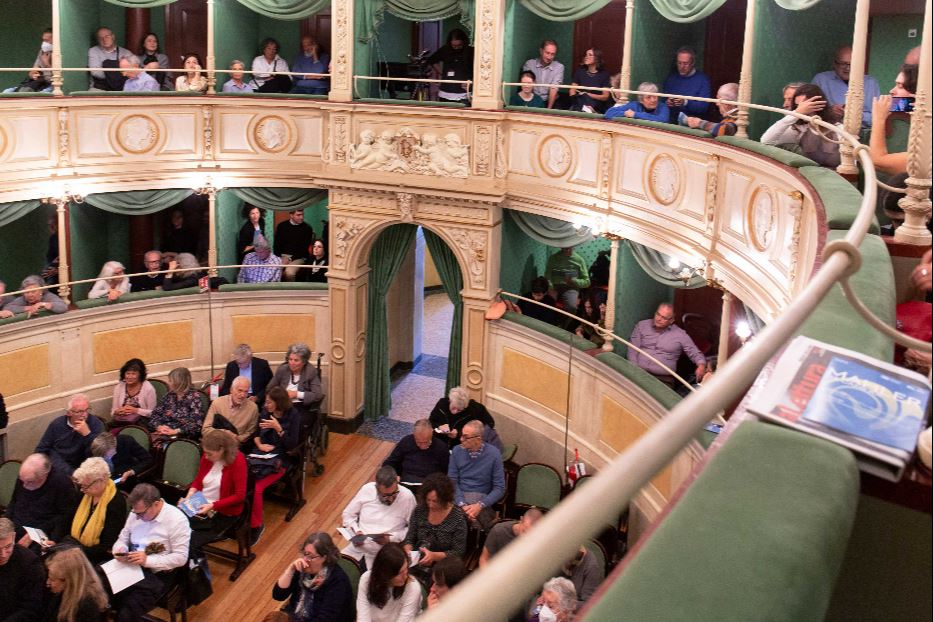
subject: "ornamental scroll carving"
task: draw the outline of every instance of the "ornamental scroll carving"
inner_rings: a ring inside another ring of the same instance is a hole
[[[473,174],[479,176],[487,176],[489,172],[490,162],[490,157],[492,150],[492,140],[490,127],[486,126],[479,126],[475,128],[474,139],[474,151]]]
[[[716,209],[718,202],[718,190],[719,170],[720,160],[719,156],[711,155],[707,161],[706,195],[705,210],[706,227],[707,231],[712,231],[714,224]]]
[[[604,134],[600,141],[600,194],[601,198],[608,199],[610,196],[610,176],[612,156],[611,150],[612,140],[610,135]]]
[[[347,57],[350,44],[350,26],[346,2],[334,2],[333,7],[333,22],[334,28],[331,73],[332,71],[332,83],[339,88],[350,89]]]
[[[203,134],[204,140],[204,158],[208,160],[214,159],[213,123],[213,106],[202,106],[202,115],[204,126]]]
[[[434,133],[426,133],[420,137],[407,127],[397,131],[386,129],[377,136],[374,131],[368,129],[361,131],[359,143],[348,147],[347,158],[351,168],[447,177],[466,178],[468,174],[469,146],[462,144],[459,136],[451,132],[440,138]]]
[[[333,232],[334,245],[333,249],[334,267],[340,269],[345,269],[347,264],[348,251],[353,240],[373,222],[372,220],[354,219],[343,217],[338,217],[333,220],[334,234]]]
[[[800,254],[800,243],[802,222],[803,204],[803,195],[799,191],[795,191],[790,194],[791,199],[790,212],[793,218],[793,225],[791,243],[791,254],[790,277],[791,284],[796,282],[798,270]]]
[[[495,174],[496,178],[501,179],[505,178],[507,172],[506,168],[507,164],[505,145],[505,135],[502,129],[496,126],[496,140],[495,163]]]
[[[333,143],[334,155],[333,160],[335,164],[341,164],[345,163],[347,159],[348,139],[347,124],[349,119],[345,116],[337,116],[334,118],[333,135]]]
[[[480,60],[478,76],[474,88],[474,93],[481,96],[489,96],[493,94],[494,42],[495,44],[496,22],[494,8],[497,3],[492,0],[480,0],[478,3],[480,7],[480,12],[476,22],[479,26],[480,54]]]
[[[466,258],[471,283],[473,287],[482,288],[485,282],[487,235],[481,231],[465,229],[449,228],[447,232],[456,245],[463,253]]]
[[[399,209],[401,221],[405,223],[412,223],[414,220],[414,194],[402,192],[396,192],[396,201]]]
[[[67,108],[60,108],[58,111],[58,137],[59,159],[59,165],[70,165],[69,149],[70,145],[70,137],[68,127],[69,114]]]

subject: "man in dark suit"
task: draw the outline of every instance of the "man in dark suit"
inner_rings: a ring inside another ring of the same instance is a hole
[[[250,346],[246,344],[240,344],[234,350],[233,354],[234,360],[228,363],[225,370],[224,380],[219,393],[220,396],[228,395],[233,381],[237,377],[242,375],[250,379],[250,400],[255,402],[260,411],[263,407],[266,389],[273,376],[269,363],[264,359],[253,356]]]

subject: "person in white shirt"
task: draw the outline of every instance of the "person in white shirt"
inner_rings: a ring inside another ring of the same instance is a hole
[[[255,83],[255,90],[258,90],[268,80],[273,77],[271,72],[290,72],[288,63],[278,55],[279,47],[279,43],[273,38],[267,38],[262,41],[260,45],[261,54],[253,59],[251,70],[253,77],[251,83]]]
[[[126,522],[112,549],[115,559],[142,567],[146,578],[115,595],[114,602],[117,612],[117,622],[134,622],[143,618],[144,614],[154,608],[159,598],[172,584],[171,570],[185,566],[188,560],[191,531],[188,519],[180,509],[165,503],[157,489],[150,484],[138,484],[130,494],[128,500],[131,510]]]
[[[343,511],[342,518],[344,527],[355,534],[360,535],[370,534],[378,537],[362,539],[359,543],[350,542],[341,552],[357,559],[365,558],[366,568],[372,568],[374,558],[381,548],[389,542],[402,542],[407,533],[410,516],[416,505],[415,497],[409,489],[399,486],[398,477],[395,470],[389,466],[383,466],[378,471],[374,482],[365,483]]]
[[[130,282],[129,278],[125,276],[125,267],[119,261],[108,261],[103,266],[97,280],[94,284],[88,295],[88,299],[104,298],[105,297],[111,302],[130,291]]]
[[[404,548],[395,543],[388,543],[376,554],[371,571],[366,572],[361,576],[357,595],[357,622],[411,622],[419,614],[422,597],[420,583],[409,576],[408,567],[409,560]]]

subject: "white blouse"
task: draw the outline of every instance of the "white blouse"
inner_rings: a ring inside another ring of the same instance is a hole
[[[203,478],[202,491],[206,499],[211,503],[215,503],[219,498],[222,476],[223,467],[225,466],[223,462],[214,462],[210,470]]]
[[[417,580],[410,577],[401,598],[393,599],[390,594],[387,604],[380,610],[369,602],[367,595],[371,571],[367,571],[360,577],[357,599],[357,622],[411,622],[419,614],[422,597],[421,587]]]

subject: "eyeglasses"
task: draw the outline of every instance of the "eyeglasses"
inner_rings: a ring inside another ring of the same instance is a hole
[[[400,493],[400,489],[390,493],[381,493],[378,495],[380,499],[387,500],[395,499]]]
[[[461,437],[461,441],[465,441],[475,439],[481,437],[478,435],[462,435]]]
[[[79,414],[89,414],[91,411],[90,407],[83,409],[69,409],[68,411],[69,413],[78,415]]]
[[[834,64],[842,68],[851,68],[851,63],[849,62],[843,62],[835,59]]]
[[[323,555],[316,554],[304,552],[303,555],[304,559],[308,561],[312,561],[316,559],[324,557]]]
[[[100,482],[104,481],[104,478],[99,478],[87,483],[81,483],[75,480],[75,482],[82,491],[89,489]]]
[[[655,317],[656,317],[666,321],[670,321],[673,320],[673,316],[666,316],[656,312]]]
[[[155,502],[152,503],[145,507],[143,511],[138,511],[132,510],[133,514],[134,514],[138,517],[142,518],[155,504]]]

